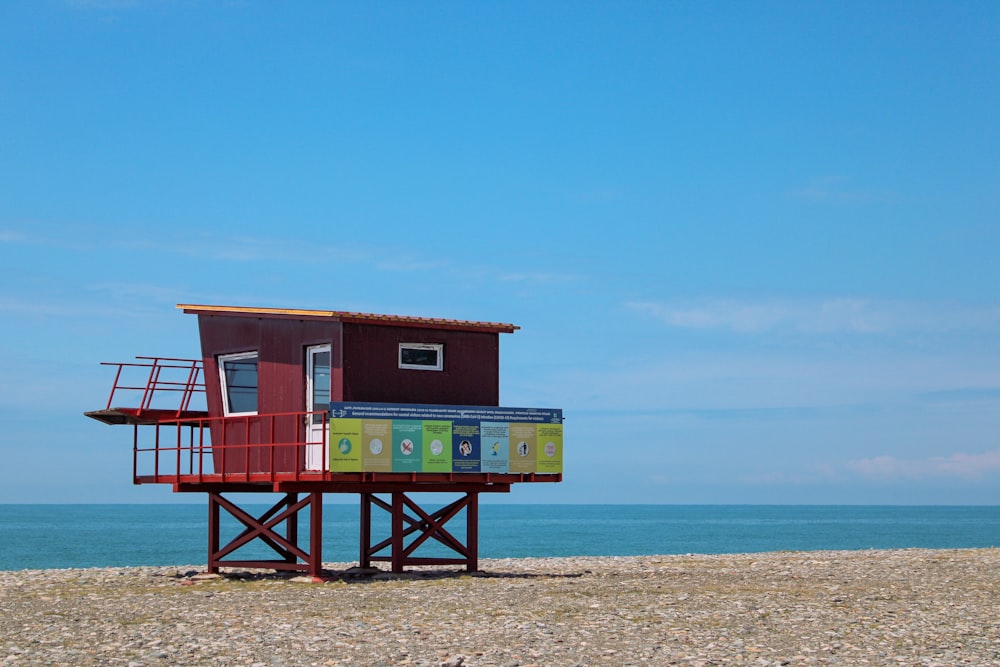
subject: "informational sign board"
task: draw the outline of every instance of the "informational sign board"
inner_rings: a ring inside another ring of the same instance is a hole
[[[560,409],[376,403],[332,402],[329,437],[330,449],[329,469],[334,472],[518,473],[558,474],[562,472],[563,418]]]

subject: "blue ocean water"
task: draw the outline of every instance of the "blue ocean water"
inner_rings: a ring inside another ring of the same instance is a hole
[[[1000,506],[824,506],[550,505],[480,504],[479,553],[481,558],[595,555],[600,556],[702,553],[707,554],[794,550],[991,547],[1000,545]],[[207,509],[205,505],[163,504],[159,505],[0,505],[0,570],[148,565],[198,565],[207,562]],[[324,507],[324,562],[358,562],[359,506],[326,503]],[[372,530],[377,539],[389,536],[388,514],[378,512]],[[273,557],[273,553],[261,546],[248,546],[238,553],[243,558]],[[242,527],[224,513],[223,540],[231,539]],[[458,538],[465,540],[462,516],[446,525]],[[417,555],[452,555],[433,542]],[[268,506],[246,506],[260,515]],[[300,532],[306,540],[306,527],[300,524]]]

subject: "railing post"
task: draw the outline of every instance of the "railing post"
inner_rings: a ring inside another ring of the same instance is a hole
[[[199,482],[203,482],[204,468],[204,459],[205,455],[204,440],[204,421],[200,419],[198,423],[199,433],[198,458],[199,466],[198,468]]]
[[[225,475],[227,471],[226,462],[227,445],[226,444],[226,426],[227,420],[221,420],[221,441],[219,445],[221,453],[220,461],[222,468],[220,472],[223,481],[225,481]]]
[[[160,443],[160,423],[155,424],[154,453],[154,483],[159,483],[159,465]]]
[[[150,368],[150,372],[140,405],[140,409],[148,409],[151,404],[153,395],[159,377],[160,369],[158,365],[158,359],[154,358],[153,363]]]
[[[271,426],[270,430],[271,434],[268,450],[269,457],[268,470],[271,476],[271,480],[273,483],[275,476],[275,470],[276,450],[273,433],[274,433],[274,416],[270,420]]]
[[[199,361],[192,359],[192,364],[184,390],[180,406],[177,415],[179,417],[181,413],[189,408],[190,404],[200,371]]]
[[[248,483],[250,480],[250,457],[251,451],[250,444],[251,440],[250,433],[251,425],[249,416],[244,418],[245,422],[244,458],[245,478]]]
[[[124,366],[124,364],[118,364],[118,370],[117,370],[113,386],[107,404],[106,409],[111,409],[114,395],[118,386],[118,382]]]
[[[137,463],[138,455],[138,424],[133,424],[133,483],[137,483],[138,479],[138,473],[137,475],[138,467]]]

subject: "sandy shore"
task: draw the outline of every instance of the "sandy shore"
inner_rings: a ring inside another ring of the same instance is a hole
[[[483,560],[478,574],[423,569],[398,577],[386,573],[363,576],[345,573],[350,564],[328,564],[338,580],[320,584],[272,574],[227,573],[222,577],[197,576],[202,567],[134,568],[0,572],[0,665],[244,666],[347,665],[482,665],[1000,665],[1000,549],[777,553],[737,555]]]

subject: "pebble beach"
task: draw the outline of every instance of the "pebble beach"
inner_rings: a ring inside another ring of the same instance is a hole
[[[359,570],[348,563],[326,563],[329,576],[323,582],[288,574],[226,570],[220,575],[206,575],[202,566],[0,571],[0,666],[40,665],[150,667],[186,665],[263,667],[405,665],[426,667],[564,665],[772,665],[1000,665],[1000,549],[882,551],[777,552],[759,554],[480,560],[481,572],[416,568],[400,575]]]

